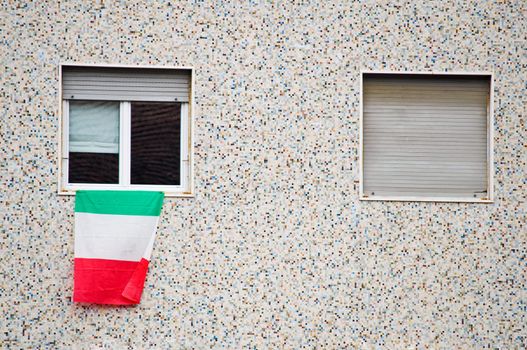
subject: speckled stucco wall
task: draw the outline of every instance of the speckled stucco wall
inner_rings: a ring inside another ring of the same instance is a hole
[[[0,349],[178,349],[518,349],[527,348],[527,234],[526,28],[527,2],[519,1],[388,1],[216,2],[142,2],[78,1],[48,2],[0,1],[1,220],[0,252]],[[58,112],[58,63],[65,61],[88,63],[183,65],[195,67],[195,199],[166,199],[142,304],[129,308],[82,306],[72,304],[73,214],[74,197],[57,196]],[[495,204],[364,202],[358,201],[359,70],[364,69],[439,71],[493,71],[495,75]]]

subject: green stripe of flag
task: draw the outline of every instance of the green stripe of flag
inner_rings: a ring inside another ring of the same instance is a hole
[[[140,191],[95,191],[81,190],[76,192],[76,197],[75,212],[79,212],[99,214],[128,215],[151,216],[159,216],[161,211],[164,196],[164,192]]]

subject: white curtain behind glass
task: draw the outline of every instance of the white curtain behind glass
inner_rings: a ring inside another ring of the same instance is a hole
[[[107,101],[69,101],[69,152],[97,153],[113,153],[115,154],[119,152],[119,102]]]

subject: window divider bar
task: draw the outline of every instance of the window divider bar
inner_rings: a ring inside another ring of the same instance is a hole
[[[130,185],[131,177],[130,172],[131,174],[131,102],[120,102],[120,150],[119,183],[122,185]]]
[[[61,179],[62,187],[66,187],[68,185],[69,177],[69,100],[63,100],[62,111],[62,136],[61,163],[61,172],[62,170]]]
[[[189,115],[189,103],[182,103],[181,105],[180,120],[181,124],[180,143],[181,154],[180,165],[180,182],[185,191],[188,187],[189,179],[189,137],[188,133]]]

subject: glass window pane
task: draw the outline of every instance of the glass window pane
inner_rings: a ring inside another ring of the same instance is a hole
[[[70,101],[70,136],[69,140],[70,146],[70,152],[103,153],[110,153],[117,154],[119,149],[119,102],[105,101]]]
[[[94,183],[115,184],[119,183],[119,102],[107,101],[69,101],[69,183]]]
[[[181,103],[131,102],[131,184],[180,185],[180,149]]]

